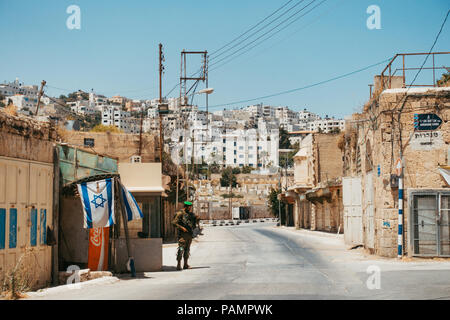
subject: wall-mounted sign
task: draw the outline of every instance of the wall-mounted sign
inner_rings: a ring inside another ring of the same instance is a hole
[[[414,114],[414,127],[415,131],[429,131],[436,130],[442,124],[442,120],[438,115],[434,114]]]
[[[431,131],[427,132],[413,132],[410,143],[412,150],[432,150],[442,148],[444,143],[441,131]]]
[[[84,138],[84,146],[87,147],[94,147],[95,145],[95,140],[92,138]]]

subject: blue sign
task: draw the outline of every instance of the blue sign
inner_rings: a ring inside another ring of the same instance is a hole
[[[414,127],[415,131],[429,131],[436,130],[442,124],[442,120],[438,115],[434,114],[414,114]]]

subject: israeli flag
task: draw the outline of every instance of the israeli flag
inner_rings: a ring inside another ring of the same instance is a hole
[[[90,229],[95,228],[110,227],[115,223],[114,214],[114,181],[110,178],[91,182],[85,182],[77,185],[82,204],[84,215],[84,228]]]
[[[121,185],[122,192],[122,196],[124,203],[126,211],[128,221],[139,219],[143,218],[143,215],[135,199],[125,186]]]

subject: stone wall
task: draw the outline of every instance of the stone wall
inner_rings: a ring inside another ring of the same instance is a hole
[[[411,88],[406,96],[406,89],[392,89],[383,91],[380,95],[373,98],[365,105],[363,113],[354,115],[355,122],[350,126],[356,136],[352,139],[349,135],[345,144],[346,176],[360,176],[362,180],[363,206],[363,236],[365,248],[373,249],[375,254],[394,258],[397,254],[398,206],[398,188],[391,188],[390,180],[391,174],[395,174],[395,164],[400,155],[400,144],[403,150],[404,196],[404,250],[408,255],[412,255],[412,249],[408,247],[410,211],[408,205],[407,190],[412,188],[427,189],[449,188],[447,184],[438,171],[438,166],[447,165],[450,140],[450,88],[439,88],[423,89]],[[414,131],[414,116],[416,114],[437,114],[443,121],[442,125],[429,137]],[[370,218],[368,209],[373,201],[373,218]],[[367,231],[373,222],[373,240]]]
[[[340,177],[342,176],[343,168],[342,153],[338,146],[338,143],[340,138],[340,134],[336,134],[314,133],[314,146],[315,168],[315,178],[316,176],[315,184],[325,181]]]
[[[36,121],[30,118],[22,116],[11,116],[0,111],[0,156],[50,163],[53,163],[53,148],[57,135],[55,128],[48,123]]]
[[[82,147],[84,146],[84,139],[89,138],[94,139],[95,144],[93,148],[84,148],[84,149],[95,152],[99,154],[119,159],[119,162],[130,162],[131,157],[139,154],[139,134],[133,134],[102,132],[90,132],[66,131],[63,138],[63,141],[75,146]],[[143,134],[142,137],[142,144],[141,148],[142,152],[142,162],[154,162],[159,161],[158,140],[155,135]]]

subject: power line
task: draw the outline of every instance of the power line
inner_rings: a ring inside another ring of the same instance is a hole
[[[375,121],[379,118],[381,114],[388,112],[393,112],[402,102],[402,105],[399,110],[399,117],[405,105],[406,101],[406,97],[409,90],[413,85],[428,59],[428,58],[437,42],[443,29],[444,25],[445,25],[449,15],[450,11],[450,10],[448,10],[446,16],[434,41],[432,45],[421,66],[417,72],[412,82],[409,84],[407,89],[402,97],[396,105],[392,109],[381,112],[375,117],[374,121]]]
[[[211,59],[214,59],[220,56],[239,45],[247,40],[279,19],[293,9],[304,1],[305,0],[301,0],[293,6],[289,8],[277,17],[254,32],[245,38],[219,54],[215,57]],[[210,56],[213,56],[214,54],[235,41],[253,29],[254,29],[254,27],[249,30],[248,30],[220,49],[211,54]],[[267,19],[268,17],[262,21],[255,26],[255,27]],[[276,13],[279,9],[278,10],[271,15],[271,16]]]
[[[291,25],[292,24],[322,4],[328,0],[322,0],[322,1],[306,12],[292,21],[291,22],[262,40],[243,52],[239,53],[238,55],[233,57],[229,60],[210,70],[211,71],[215,70],[225,65],[246,53],[250,51],[257,46],[261,44],[274,36]],[[217,63],[221,61],[216,62]]]
[[[267,98],[286,94],[294,92],[299,91],[330,82],[343,78],[347,77],[354,74],[367,70],[371,68],[390,61],[392,57],[382,61],[362,68],[342,75],[338,76],[322,81],[316,83],[301,87],[280,92],[264,96],[257,97],[255,98],[237,101],[232,102],[223,104],[214,105],[209,107],[210,109],[213,108],[225,106],[235,104],[244,103],[248,102]]]
[[[274,27],[269,30],[250,42],[241,47],[230,54],[219,60],[211,64],[211,66],[212,66],[226,59],[231,56],[235,55],[238,52],[242,50],[271,32],[290,19],[302,11],[317,0],[313,0],[305,6],[300,9],[286,19],[281,22]]]

